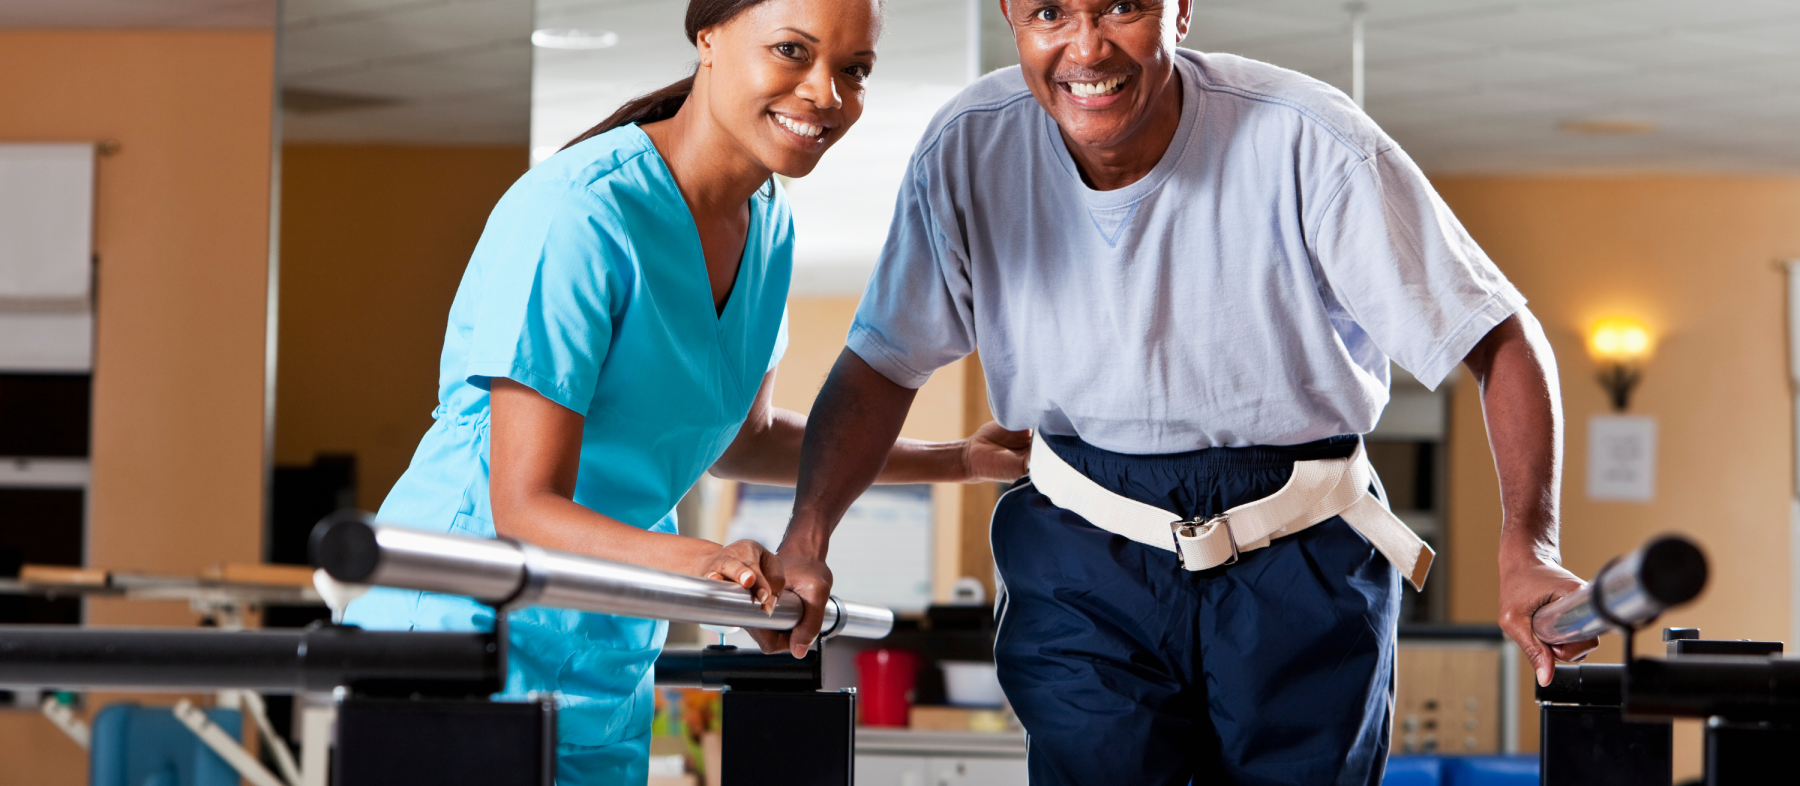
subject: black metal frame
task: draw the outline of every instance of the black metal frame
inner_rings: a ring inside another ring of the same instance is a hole
[[[336,786],[359,786],[405,782],[494,786],[552,786],[556,773],[557,726],[553,697],[532,695],[525,702],[492,700],[504,689],[509,643],[508,612],[534,579],[529,570],[511,599],[491,603],[495,623],[493,632],[386,632],[320,623],[301,629],[243,631],[85,628],[0,625],[0,683],[70,689],[117,688],[188,691],[242,689],[278,694],[329,692],[338,693],[338,735],[332,770]],[[849,786],[853,780],[855,693],[822,690],[822,638],[805,658],[745,651],[726,646],[664,651],[656,663],[658,685],[723,689],[724,783],[733,786],[781,782],[801,786]],[[332,516],[316,528],[311,542],[314,559],[335,555],[338,565],[376,560],[374,531],[356,516]],[[840,602],[836,607],[841,626],[852,616]]]
[[[505,614],[497,614],[497,633],[389,632],[322,624],[299,630],[239,631],[75,628],[64,626],[0,626],[0,683],[75,689],[108,688],[183,690],[248,689],[277,694],[343,690],[333,771],[336,786],[407,782],[496,786],[548,786],[554,782],[556,726],[553,700],[544,696],[521,702],[490,700],[503,686],[505,669]],[[722,773],[728,786],[779,782],[807,786],[850,786],[853,776],[855,692],[822,690],[822,654],[817,648],[803,659],[716,646],[698,650],[667,649],[656,662],[658,685],[723,690],[725,745]]]
[[[1706,718],[1704,782],[1708,786],[1770,783],[1770,773],[1790,766],[1793,751],[1800,750],[1800,661],[1784,660],[1780,642],[1700,640],[1695,629],[1666,629],[1669,658],[1628,658],[1627,663],[1557,666],[1551,684],[1536,689],[1542,712],[1541,783],[1546,786],[1668,782],[1672,768],[1671,718]]]

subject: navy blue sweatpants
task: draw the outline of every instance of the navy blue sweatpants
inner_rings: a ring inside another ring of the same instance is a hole
[[[1242,555],[1236,564],[1201,572],[1184,571],[1174,554],[1099,529],[1040,494],[1026,479],[1005,494],[995,510],[991,538],[1001,583],[996,655],[1001,683],[1028,734],[1030,779],[1034,786],[1061,784],[1379,784],[1388,750],[1399,586],[1398,571],[1339,517]],[[1071,438],[1049,437],[1050,447],[1070,465],[1111,491],[1189,517],[1214,514],[1279,491],[1295,461],[1350,456],[1356,437],[1341,437],[1294,447],[1218,448],[1173,455],[1137,456],[1106,452]]]

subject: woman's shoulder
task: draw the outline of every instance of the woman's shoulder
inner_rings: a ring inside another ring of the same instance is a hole
[[[655,170],[662,165],[649,139],[637,125],[631,124],[612,129],[565,148],[532,167],[520,181],[520,185],[537,188],[594,190],[603,185],[629,185],[655,179]]]

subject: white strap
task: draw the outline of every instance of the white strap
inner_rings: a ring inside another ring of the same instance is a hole
[[[1096,526],[1143,544],[1176,552],[1187,571],[1205,570],[1234,562],[1240,553],[1266,547],[1272,539],[1289,535],[1339,515],[1397,567],[1415,588],[1421,590],[1435,552],[1368,491],[1372,477],[1360,440],[1352,457],[1295,462],[1292,474],[1282,489],[1273,495],[1238,506],[1205,521],[1183,521],[1177,514],[1110,492],[1060,459],[1039,434],[1035,434],[1029,468],[1033,484],[1058,506],[1075,513]]]

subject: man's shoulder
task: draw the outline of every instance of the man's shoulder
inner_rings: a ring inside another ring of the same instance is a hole
[[[1308,75],[1272,64],[1228,53],[1207,53],[1181,48],[1177,55],[1193,66],[1201,90],[1206,92],[1209,99],[1229,101],[1237,107],[1236,115],[1241,122],[1271,121],[1300,130],[1317,130],[1344,145],[1360,157],[1371,156],[1383,146],[1385,137],[1353,100],[1336,87]]]

